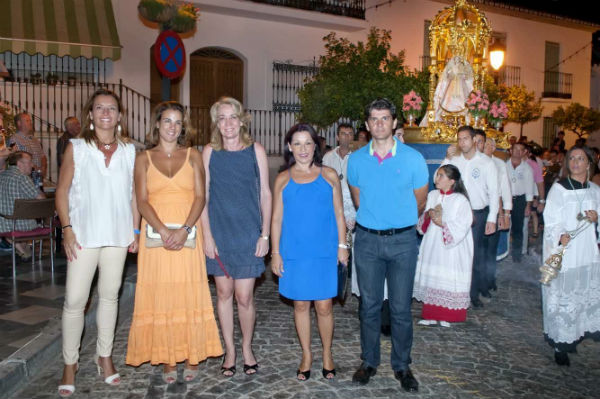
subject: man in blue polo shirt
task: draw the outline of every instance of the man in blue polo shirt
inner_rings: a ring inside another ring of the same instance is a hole
[[[405,390],[414,392],[418,390],[418,384],[409,367],[413,333],[412,326],[411,303],[418,250],[415,226],[426,202],[429,175],[425,160],[420,153],[404,144],[392,135],[397,123],[395,105],[386,99],[377,99],[366,108],[367,128],[373,139],[365,146],[351,154],[348,165],[348,181],[353,199],[357,207],[356,232],[354,252],[358,281],[362,304],[360,312],[362,363],[353,376],[353,381],[363,385],[370,381],[380,363],[380,339],[381,311],[384,289],[384,282],[387,277],[391,322],[391,339],[392,343],[391,364],[395,376]]]

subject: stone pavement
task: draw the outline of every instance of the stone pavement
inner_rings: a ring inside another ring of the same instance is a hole
[[[199,378],[191,383],[183,383],[180,366],[178,383],[168,386],[161,380],[161,369],[146,364],[136,368],[123,365],[131,314],[121,315],[125,320],[118,328],[114,351],[115,363],[123,378],[122,384],[115,388],[105,385],[96,374],[92,358],[95,347],[92,338],[96,331],[89,331],[82,347],[80,371],[77,376],[75,398],[272,398],[276,399],[327,398],[390,398],[394,397],[439,398],[600,398],[600,343],[587,340],[578,346],[578,354],[571,355],[571,367],[559,367],[554,363],[552,350],[543,340],[541,318],[541,299],[537,269],[541,257],[525,256],[522,264],[514,264],[507,258],[499,263],[498,289],[492,301],[482,309],[469,310],[467,322],[455,325],[450,328],[417,326],[421,305],[413,302],[414,333],[412,370],[421,384],[418,394],[406,394],[394,378],[389,363],[390,339],[382,336],[382,364],[367,386],[352,385],[351,376],[360,362],[359,328],[356,298],[349,297],[344,306],[334,305],[335,329],[333,352],[339,374],[333,382],[326,381],[319,372],[322,366],[318,333],[313,329],[314,359],[311,378],[306,383],[295,380],[295,372],[300,361],[300,350],[295,332],[291,305],[278,297],[276,284],[269,271],[256,289],[257,324],[253,348],[261,366],[256,376],[245,376],[241,371],[243,363],[238,349],[237,373],[232,379],[219,375],[220,359],[210,359],[202,364]],[[55,398],[62,367],[62,360],[58,357],[25,388],[11,397],[16,398]],[[210,286],[214,297],[214,283]]]

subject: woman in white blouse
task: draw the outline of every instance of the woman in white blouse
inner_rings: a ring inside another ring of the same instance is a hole
[[[118,309],[118,293],[121,285],[123,268],[127,252],[136,252],[138,247],[139,220],[133,188],[133,173],[135,157],[135,147],[128,141],[121,121],[123,110],[120,99],[111,91],[99,89],[90,97],[82,112],[83,127],[80,138],[72,139],[66,149],[56,192],[56,205],[63,232],[63,244],[68,261],[65,300],[62,318],[64,371],[58,392],[61,397],[71,396],[75,390],[75,377],[78,367],[80,341],[84,325],[84,311],[95,272],[99,268],[97,322],[98,335],[95,360],[99,374],[105,383],[116,387],[120,382],[120,377],[113,364],[111,356]]]

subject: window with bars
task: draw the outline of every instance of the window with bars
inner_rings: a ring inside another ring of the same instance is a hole
[[[92,83],[105,83],[106,79],[107,71],[113,61],[108,60],[92,59],[87,59],[83,57],[74,58],[67,56],[60,57],[55,55],[51,55],[45,56],[41,54],[31,55],[24,53],[16,54],[10,51],[0,53],[0,59],[4,64],[10,75],[6,80],[18,82],[30,82],[34,84],[46,83],[47,84],[74,84],[79,82]]]
[[[543,133],[542,144],[544,148],[550,148],[555,138],[559,128],[554,122],[553,118],[549,117],[543,117]]]
[[[285,111],[300,112],[301,106],[297,93],[307,81],[318,73],[319,68],[313,63],[313,65],[298,65],[290,63],[274,62],[273,65],[273,111]]]

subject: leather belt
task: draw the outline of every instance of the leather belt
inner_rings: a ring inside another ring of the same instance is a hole
[[[356,223],[357,228],[358,228],[367,232],[373,234],[381,236],[390,236],[404,232],[405,232],[414,228],[414,225],[409,226],[401,228],[382,230],[377,230],[368,228]]]

